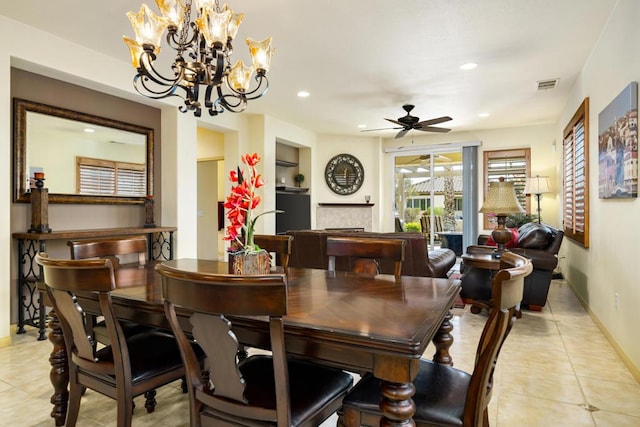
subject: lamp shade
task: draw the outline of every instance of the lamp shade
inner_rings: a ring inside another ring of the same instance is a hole
[[[484,213],[502,214],[521,213],[525,212],[517,200],[514,187],[513,182],[505,182],[503,177],[500,177],[498,182],[490,182],[486,198],[479,212]]]
[[[526,178],[525,186],[523,192],[525,194],[538,194],[549,193],[550,191],[549,181],[548,177],[543,177],[538,176]]]

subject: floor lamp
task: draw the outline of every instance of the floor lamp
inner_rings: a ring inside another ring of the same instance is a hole
[[[549,180],[548,177],[541,177],[537,175],[533,177],[526,178],[525,186],[523,193],[536,196],[537,204],[537,209],[538,223],[541,223],[541,213],[540,200],[542,194],[550,192]]]
[[[505,250],[505,245],[511,238],[511,231],[505,227],[506,218],[509,214],[516,213],[524,213],[524,209],[520,206],[515,193],[513,182],[505,182],[504,177],[500,177],[499,181],[489,183],[487,194],[479,213],[493,213],[497,218],[497,226],[491,233],[493,239],[497,244],[497,250],[493,255],[498,259]]]

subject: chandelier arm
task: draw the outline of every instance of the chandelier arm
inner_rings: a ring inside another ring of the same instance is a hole
[[[225,79],[227,89],[231,92],[234,97],[241,97],[247,100],[253,100],[261,97],[267,93],[269,87],[269,83],[266,75],[262,74],[256,74],[255,79],[258,82],[258,86],[252,90],[247,92],[243,91],[238,91],[229,85],[228,79]],[[255,94],[255,96],[251,96]]]
[[[224,76],[226,75],[227,67],[225,67],[225,56],[223,51],[219,49],[214,49],[214,53],[213,60],[215,60],[215,66],[213,69],[214,73],[211,77],[211,84],[216,85],[216,86],[220,85]],[[211,64],[208,65],[211,67]]]
[[[245,110],[247,105],[247,101],[245,97],[241,94],[234,93],[228,94],[223,93],[221,85],[217,85],[216,88],[218,96],[214,104],[216,104],[225,109],[229,111],[237,113]],[[229,102],[233,100],[237,102]]]
[[[193,29],[190,39],[183,41],[176,31],[167,32],[166,41],[169,47],[178,52],[178,55],[181,56],[185,51],[189,49],[193,49],[193,46],[197,39],[198,39],[199,33],[197,29]]]
[[[139,75],[134,76],[133,85],[137,92],[146,97],[154,99],[160,99],[172,96],[177,96],[182,98],[181,96],[175,93],[177,86],[163,86],[167,89],[160,90],[155,90],[150,87],[146,82],[151,79],[143,75],[137,74]]]
[[[176,63],[183,63],[184,61],[181,57],[177,57],[172,67],[174,71],[175,78],[168,78],[162,75],[153,65],[153,61],[155,58],[154,54],[144,51],[140,57],[140,65],[137,69],[139,75],[146,77],[159,85],[166,86],[174,86],[184,78],[184,68],[180,67],[176,72]]]

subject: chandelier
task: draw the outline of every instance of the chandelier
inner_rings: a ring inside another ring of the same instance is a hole
[[[188,0],[184,3],[180,0],[155,0],[162,16],[157,15],[144,3],[137,13],[127,12],[135,34],[135,40],[123,35],[131,55],[131,62],[137,72],[132,82],[138,93],[154,100],[175,96],[182,98],[185,103],[178,108],[182,112],[193,111],[195,116],[200,117],[202,108],[199,92],[204,91],[204,106],[212,117],[227,111],[239,113],[245,110],[248,100],[258,99],[268,91],[267,73],[269,69],[273,52],[270,37],[262,41],[256,41],[250,38],[246,39],[253,62],[252,67],[247,67],[240,59],[231,67],[232,44],[245,13],[235,14],[226,4],[221,8],[218,0]],[[176,57],[171,67],[171,75],[165,75],[153,65],[161,49],[161,41],[165,29],[167,45],[176,51]],[[196,18],[191,21],[192,2],[195,7]],[[251,89],[251,76],[255,73],[255,87]]]

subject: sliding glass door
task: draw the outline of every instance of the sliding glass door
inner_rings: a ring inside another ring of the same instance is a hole
[[[455,151],[437,152],[427,151],[416,154],[396,154],[394,161],[395,193],[395,208],[396,224],[400,223],[403,231],[415,231],[422,232],[427,239],[431,248],[441,245],[443,236],[438,233],[462,233],[464,224],[463,215],[463,173],[462,149]]]

